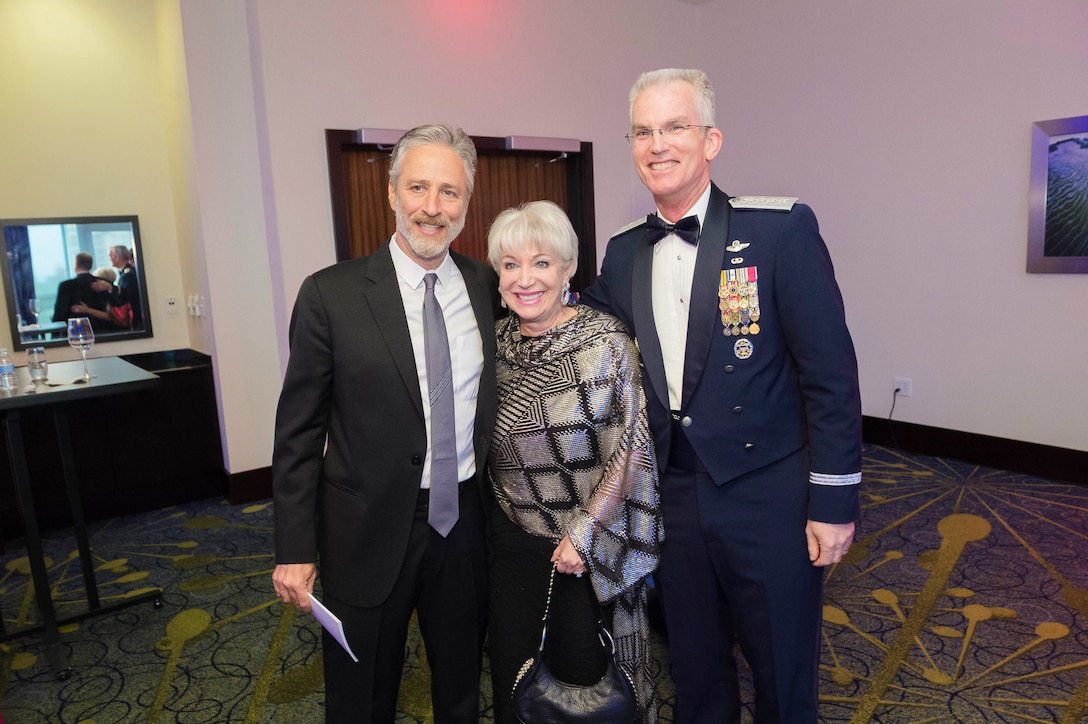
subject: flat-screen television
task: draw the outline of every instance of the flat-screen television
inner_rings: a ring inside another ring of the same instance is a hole
[[[67,345],[67,318],[85,316],[91,319],[96,343],[153,336],[137,216],[99,216],[0,220],[0,232],[5,252],[0,259],[14,350],[22,350],[28,347]]]

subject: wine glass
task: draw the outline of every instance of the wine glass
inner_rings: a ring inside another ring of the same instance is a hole
[[[82,355],[84,371],[82,377],[84,381],[88,381],[94,376],[89,373],[87,366],[87,354],[94,342],[94,334],[89,317],[75,317],[69,319],[67,328],[68,342],[71,347],[79,349]]]
[[[28,301],[28,305],[29,311],[33,312],[33,322],[31,323],[38,324],[38,319],[41,309],[39,300],[36,298],[30,298]]]

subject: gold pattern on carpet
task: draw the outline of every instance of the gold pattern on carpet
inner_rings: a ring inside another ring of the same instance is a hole
[[[1088,490],[944,460],[912,458],[893,451],[867,448],[862,519],[855,544],[845,561],[829,573],[825,595],[823,664],[821,674],[821,721],[879,722],[1084,722],[1086,714],[1085,693],[1088,683],[1088,649],[1085,560],[1088,553]]]
[[[862,489],[863,518],[849,556],[827,573],[820,680],[820,722],[1008,722],[1085,722],[1088,711],[1088,488],[867,446]],[[99,586],[105,600],[162,587],[164,608],[140,605],[63,627],[61,637],[74,671],[63,683],[49,670],[39,634],[0,642],[0,713],[6,724],[98,724],[188,722],[322,722],[323,688],[319,628],[312,618],[281,604],[271,591],[271,505],[231,506],[218,501],[201,502],[90,525]],[[38,614],[20,541],[8,541],[8,554],[0,558],[0,611],[7,631],[34,623]],[[70,531],[55,531],[44,540],[54,598],[61,618],[87,607]],[[430,723],[429,674],[417,628],[411,628],[397,722]],[[660,722],[672,722],[673,696],[666,650],[655,640],[654,657],[661,684]],[[481,722],[491,722],[487,674],[481,682]],[[752,701],[746,672],[743,693]]]

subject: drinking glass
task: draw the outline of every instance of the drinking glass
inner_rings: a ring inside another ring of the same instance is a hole
[[[38,324],[41,309],[39,300],[36,298],[30,298],[28,301],[28,305],[29,311],[31,311],[33,315],[33,324]]]
[[[27,366],[32,383],[43,382],[48,379],[48,366],[45,355],[45,347],[36,347],[28,348],[27,353]]]
[[[84,369],[83,380],[88,381],[94,376],[89,373],[87,366],[87,354],[94,342],[94,334],[89,317],[75,317],[68,320],[67,332],[69,345],[80,350],[82,356]]]

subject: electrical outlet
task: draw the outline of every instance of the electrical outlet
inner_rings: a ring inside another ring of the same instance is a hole
[[[176,297],[172,296],[168,296],[165,301],[166,305],[167,314],[174,315],[178,314],[178,301]]]
[[[904,377],[894,377],[894,390],[896,390],[896,396],[911,397],[912,393],[912,379]]]

